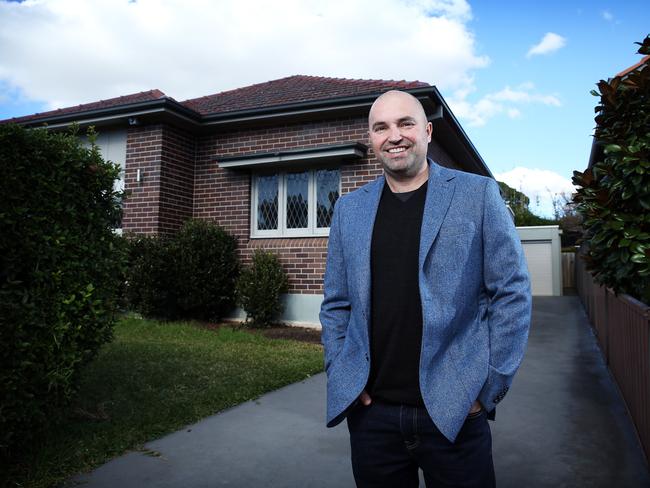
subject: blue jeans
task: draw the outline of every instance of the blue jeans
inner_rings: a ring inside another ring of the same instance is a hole
[[[422,468],[427,488],[437,487],[494,488],[495,482],[491,443],[491,434],[484,409],[468,417],[454,443],[449,442],[435,426],[425,408],[382,403],[373,401],[370,406],[357,405],[346,417],[350,434],[353,474],[358,487],[418,487],[418,468]]]

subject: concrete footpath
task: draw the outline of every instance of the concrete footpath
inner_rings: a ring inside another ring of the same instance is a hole
[[[515,488],[558,487],[650,487],[650,479],[641,449],[619,394],[604,364],[584,313],[577,297],[541,297],[534,300],[533,321],[526,358],[507,397],[498,407],[496,422],[491,422],[497,486]],[[348,432],[344,422],[334,429],[325,429],[325,375],[320,374],[213,416],[177,432],[147,444],[145,452],[132,452],[113,460],[90,473],[74,477],[65,486],[110,487],[256,487],[354,487],[349,458]]]

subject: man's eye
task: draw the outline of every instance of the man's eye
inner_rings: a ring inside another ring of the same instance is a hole
[[[411,127],[415,125],[414,123],[409,121],[410,122],[404,122],[401,124],[403,128],[404,127]]]

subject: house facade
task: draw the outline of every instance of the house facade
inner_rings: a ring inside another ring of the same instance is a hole
[[[292,76],[213,95],[179,102],[155,90],[5,121],[32,127],[46,125],[52,130],[64,129],[74,122],[82,127],[94,126],[99,135],[97,140],[104,157],[120,164],[122,171],[117,185],[128,193],[123,203],[122,233],[147,235],[173,233],[189,218],[205,219],[219,224],[236,237],[242,262],[247,265],[255,249],[262,248],[277,254],[288,275],[290,288],[285,300],[284,321],[317,325],[331,216],[337,198],[376,178],[383,170],[367,145],[367,117],[370,106],[378,95],[390,89],[406,90],[420,100],[434,129],[428,155],[442,165],[487,176],[491,173],[436,88],[423,82],[342,79],[304,76]]]

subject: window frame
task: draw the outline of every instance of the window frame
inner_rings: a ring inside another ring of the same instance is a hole
[[[340,199],[342,189],[341,166],[320,166],[316,168],[278,168],[255,171],[251,173],[251,205],[250,238],[283,238],[306,237],[325,237],[329,236],[330,227],[317,227],[317,197],[316,176],[318,171],[325,170],[339,170],[338,192]],[[286,227],[287,179],[287,174],[294,173],[304,173],[308,173],[308,226],[304,228],[292,229]],[[268,176],[278,174],[278,228],[270,230],[258,230],[258,179],[262,176]]]

